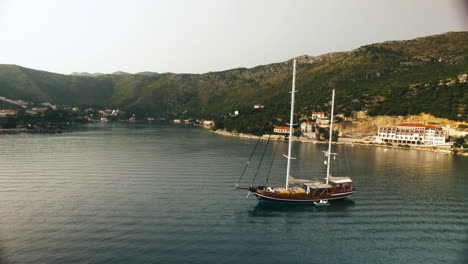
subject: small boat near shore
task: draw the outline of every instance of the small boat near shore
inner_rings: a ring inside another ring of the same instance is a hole
[[[331,152],[332,142],[334,103],[335,90],[332,91],[332,101],[330,127],[328,145],[328,150],[324,152],[327,169],[324,181],[315,181],[303,179],[297,179],[291,176],[290,172],[292,156],[292,144],[294,117],[295,85],[296,59],[293,62],[293,76],[291,96],[291,107],[289,127],[288,155],[283,155],[287,158],[286,183],[284,187],[259,186],[260,185],[242,186],[236,185],[236,189],[244,189],[255,195],[260,202],[268,202],[291,203],[297,204],[306,203],[314,204],[318,206],[330,205],[329,201],[341,199],[351,196],[357,191],[356,187],[352,185],[352,181],[350,177],[339,177],[331,176],[330,170],[331,158],[338,154]]]

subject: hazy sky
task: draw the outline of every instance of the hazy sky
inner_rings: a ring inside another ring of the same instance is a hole
[[[134,73],[142,71],[200,73],[242,67],[249,67],[283,61],[304,54],[315,56],[330,52],[351,50],[363,45],[388,40],[400,40],[453,31],[468,31],[467,8],[463,0],[329,0],[318,1],[232,0],[185,0],[148,1],[88,0],[0,0],[0,63],[21,65],[27,67],[61,73],[82,72],[101,72],[108,73],[120,70]]]

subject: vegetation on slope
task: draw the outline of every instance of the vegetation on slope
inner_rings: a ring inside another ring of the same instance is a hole
[[[76,105],[99,105],[105,107],[117,107],[137,113],[137,115],[173,118],[211,118],[221,120],[228,126],[243,127],[248,131],[262,129],[259,123],[271,126],[282,122],[287,113],[286,103],[277,111],[285,87],[290,90],[291,74],[291,61],[249,68],[244,68],[201,74],[145,73],[135,74],[101,74],[93,76],[65,75],[33,70],[13,65],[0,65],[0,96],[29,101],[49,101],[53,103]],[[435,116],[464,121],[468,120],[467,104],[468,100],[467,83],[459,80],[458,76],[468,73],[468,32],[451,32],[445,34],[405,41],[392,41],[364,46],[352,51],[324,55],[317,57],[302,56],[298,58],[297,90],[297,117],[309,115],[313,111],[329,111],[331,89],[337,89],[336,112],[351,116],[357,111],[367,110],[370,115],[402,115],[426,112]],[[265,104],[265,110],[260,112],[252,110],[254,104]],[[242,115],[234,118],[228,116],[238,109]]]

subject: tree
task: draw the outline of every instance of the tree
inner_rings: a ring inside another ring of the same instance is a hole
[[[45,112],[44,110],[44,119],[49,122],[66,122],[70,120],[69,114],[67,111],[63,110],[53,110],[52,108],[48,108]]]
[[[5,129],[9,129],[18,127],[17,126],[19,121],[18,118],[10,116],[8,116],[2,126]]]
[[[461,147],[468,143],[468,135],[463,136],[465,137],[458,137],[454,139],[454,147],[460,148]]]

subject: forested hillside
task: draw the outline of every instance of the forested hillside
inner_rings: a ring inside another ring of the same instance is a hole
[[[468,120],[468,87],[466,81],[468,70],[468,32],[451,32],[445,34],[432,36],[406,41],[391,41],[363,46],[352,51],[329,54],[316,57],[302,56],[298,58],[297,91],[297,115],[306,115],[313,111],[328,111],[331,89],[336,89],[336,112],[350,116],[356,111],[367,110],[370,115],[398,115],[417,114],[422,112],[454,120]],[[174,118],[218,118],[238,110],[244,114],[260,114],[252,111],[253,104],[262,104],[266,106],[261,115],[276,116],[286,113],[288,107],[281,107],[281,113],[277,113],[278,106],[285,88],[290,90],[292,61],[286,62],[264,65],[248,69],[242,68],[202,74],[144,73],[130,74],[116,73],[112,74],[66,75],[34,70],[14,65],[0,65],[0,96],[29,101],[47,101],[57,104],[82,105],[97,105],[105,107],[117,107],[137,112],[141,115]]]

